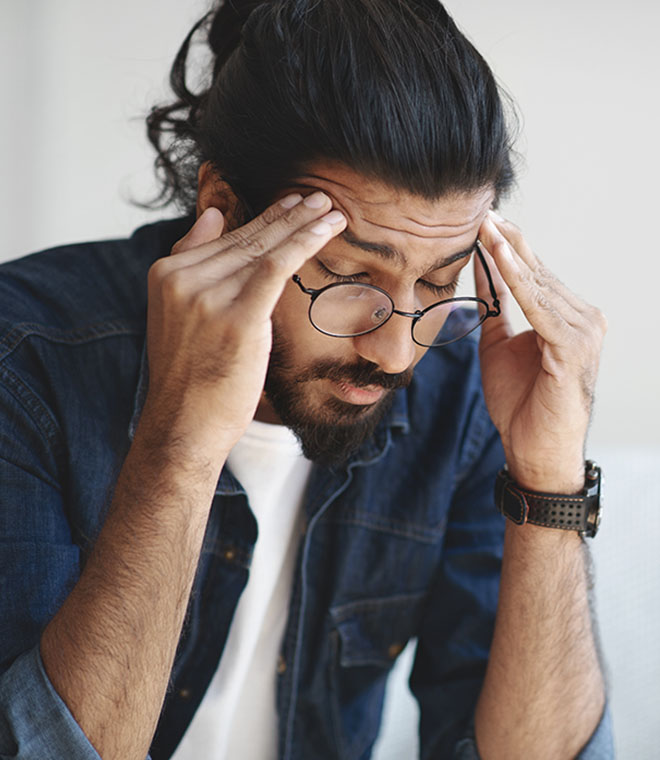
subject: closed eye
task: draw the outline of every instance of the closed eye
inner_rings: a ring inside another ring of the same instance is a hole
[[[370,276],[367,272],[360,272],[348,275],[344,275],[333,271],[317,258],[314,260],[322,274],[325,278],[334,282],[341,282],[343,283],[358,282]],[[452,298],[458,287],[460,277],[456,277],[456,279],[450,283],[441,285],[432,283],[424,280],[419,280],[421,286],[436,297],[441,298]]]
[[[364,272],[348,275],[343,275],[335,272],[328,268],[323,262],[316,258],[315,261],[319,269],[324,277],[335,282],[350,282],[359,281],[369,276],[368,273]]]
[[[423,287],[436,296],[440,298],[450,298],[454,296],[458,287],[459,281],[458,277],[453,281],[444,285],[440,285],[421,280],[419,281]]]

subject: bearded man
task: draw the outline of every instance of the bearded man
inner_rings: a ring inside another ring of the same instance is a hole
[[[599,469],[583,455],[605,319],[545,270],[518,230],[494,211],[513,180],[510,139],[500,95],[488,66],[436,0],[233,0],[211,11],[187,36],[172,69],[176,101],[153,110],[148,121],[166,201],[177,200],[186,216],[141,228],[130,239],[63,247],[4,265],[0,275],[0,531],[3,586],[0,756],[24,759],[62,758],[118,760],[200,757],[299,760],[368,758],[377,737],[387,673],[409,638],[418,639],[410,686],[419,702],[422,758],[600,758],[613,756],[605,695],[590,613],[584,537],[596,535],[599,516]],[[191,41],[203,33],[213,54],[205,88],[189,90],[186,77]],[[516,336],[509,321],[513,299],[521,306],[532,328]]]

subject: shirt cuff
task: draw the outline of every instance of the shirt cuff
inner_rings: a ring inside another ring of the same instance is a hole
[[[587,745],[582,750],[575,760],[614,760],[615,757],[611,717],[607,703],[600,721]],[[456,746],[454,756],[455,760],[481,760],[477,750],[476,744],[473,734],[461,740]]]
[[[20,656],[0,678],[0,757],[10,757],[16,760],[42,760],[48,757],[66,758],[70,760],[102,760],[74,718],[64,702],[56,692],[45,671],[38,645]]]

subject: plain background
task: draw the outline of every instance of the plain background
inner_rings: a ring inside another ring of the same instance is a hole
[[[610,326],[603,357],[589,451],[604,464],[610,489],[603,529],[594,546],[598,575],[598,603],[610,675],[620,757],[641,760],[657,756],[659,700],[660,572],[655,552],[660,521],[660,502],[654,476],[660,469],[659,423],[660,349],[657,332],[659,262],[657,241],[660,114],[658,96],[660,5],[650,0],[631,0],[624,6],[611,0],[562,0],[545,4],[508,0],[493,3],[451,0],[447,7],[493,68],[522,113],[522,132],[517,146],[523,157],[517,192],[504,208],[504,214],[519,224],[543,261],[580,295],[605,310]],[[116,0],[112,3],[92,3],[81,0],[2,0],[0,4],[0,199],[1,261],[63,242],[125,235],[144,220],[173,215],[175,211],[148,213],[127,204],[130,194],[144,197],[154,190],[151,166],[153,156],[144,136],[143,116],[151,105],[164,99],[170,61],[190,26],[208,6],[207,0]]]

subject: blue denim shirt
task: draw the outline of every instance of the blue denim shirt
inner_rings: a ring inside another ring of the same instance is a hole
[[[378,732],[387,676],[397,656],[411,637],[419,639],[410,685],[421,707],[420,742],[422,758],[477,758],[470,727],[487,660],[495,620],[504,523],[492,504],[493,481],[503,461],[502,447],[486,410],[481,390],[475,335],[443,349],[429,352],[417,368],[411,388],[398,392],[390,414],[344,469],[313,468],[306,495],[305,520],[278,672],[279,759],[367,759]],[[189,228],[186,218],[140,228],[130,239],[67,246],[0,266],[0,758],[98,760],[97,754],[50,683],[39,654],[39,635],[77,581],[99,532],[146,393],[148,378],[145,356],[146,278],[149,266]],[[225,467],[218,482],[187,616],[151,755],[154,760],[169,757],[188,726],[218,664],[239,596],[247,581],[258,528],[242,487]],[[589,760],[612,757],[608,713],[581,757]]]

